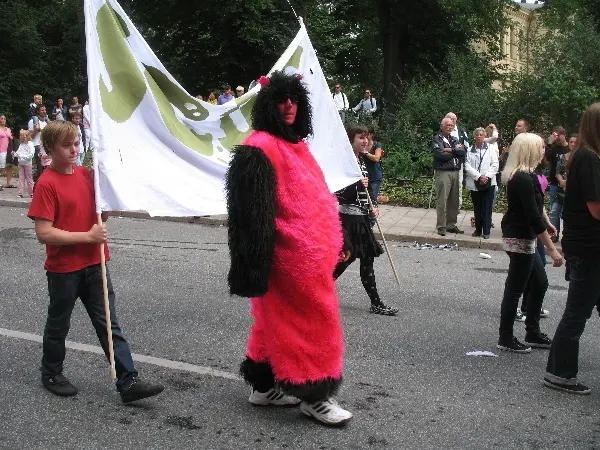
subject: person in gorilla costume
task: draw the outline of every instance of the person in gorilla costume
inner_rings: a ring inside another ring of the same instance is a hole
[[[241,364],[240,373],[252,389],[249,401],[255,405],[300,406],[302,413],[330,426],[342,424],[352,419],[352,414],[340,407],[333,398],[342,381],[344,347],[338,299],[332,274],[338,261],[349,256],[342,251],[343,239],[336,198],[329,190],[324,177],[305,140],[312,132],[312,116],[308,93],[301,76],[275,72],[269,77],[260,77],[261,88],[252,111],[252,132],[241,145],[234,149],[226,179],[228,215],[228,239],[231,261],[228,281],[231,294],[251,298],[251,311],[254,321],[250,331],[245,360]]]

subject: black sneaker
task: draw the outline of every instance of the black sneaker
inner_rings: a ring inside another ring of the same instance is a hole
[[[41,380],[44,388],[58,396],[64,397],[68,397],[77,395],[78,389],[70,383],[68,379],[62,374],[60,374],[53,376],[42,376]]]
[[[384,303],[377,304],[379,305],[372,304],[370,308],[370,313],[378,314],[383,315],[390,316],[394,316],[398,313],[399,309],[397,308],[393,308],[384,304]]]
[[[476,232],[473,232],[471,236],[474,237],[481,237],[482,233],[481,235],[481,232],[474,231]]]
[[[459,228],[455,226],[456,227],[448,228],[447,227],[447,232],[458,234],[464,234],[464,231],[459,229]]]
[[[539,332],[535,333],[526,333],[524,344],[531,347],[540,348],[550,348],[552,341],[546,334]]]
[[[591,393],[591,389],[584,385],[577,382],[576,384],[568,384],[556,383],[551,381],[546,378],[544,378],[543,382],[545,386],[554,389],[574,394],[583,395],[588,395]]]
[[[502,350],[507,351],[518,353],[527,353],[531,352],[531,348],[525,345],[518,341],[516,337],[513,336],[511,340],[507,340],[499,339],[498,341],[497,348]]]
[[[446,234],[446,230],[444,229],[438,229],[437,232],[437,234],[441,236],[445,236]]]
[[[154,385],[140,380],[136,378],[134,378],[129,386],[125,389],[120,392],[121,400],[125,404],[147,398],[160,394],[164,390],[164,386],[158,384]]]

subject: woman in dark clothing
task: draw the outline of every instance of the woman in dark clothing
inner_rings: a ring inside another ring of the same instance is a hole
[[[582,116],[576,150],[571,155],[567,166],[568,172],[568,186],[565,192],[563,215],[564,226],[562,244],[567,263],[569,287],[565,310],[556,331],[548,359],[544,383],[548,387],[576,394],[589,394],[591,389],[578,382],[579,340],[600,296],[600,103],[593,103]]]
[[[360,167],[363,173],[363,179],[337,192],[337,196],[345,243],[344,248],[349,250],[351,255],[349,259],[339,262],[334,272],[335,279],[342,275],[348,266],[358,258],[360,262],[360,275],[362,283],[371,301],[370,313],[393,316],[398,312],[398,308],[393,308],[384,304],[379,297],[376,285],[374,270],[374,258],[384,253],[371,228],[369,217],[378,214],[377,209],[371,210],[368,198],[370,196],[375,206],[376,204],[371,187],[369,183],[368,174],[363,160],[364,154],[368,152],[368,130],[365,126],[356,125],[347,128],[348,136]]]
[[[560,267],[564,261],[550,239],[556,232],[544,210],[542,189],[534,171],[544,157],[542,138],[532,133],[522,133],[515,138],[501,179],[506,183],[508,207],[502,221],[503,247],[510,259],[509,268],[502,303],[498,345],[498,349],[520,353],[529,353],[532,347],[549,348],[552,341],[539,329],[540,310],[548,286],[548,282],[543,263],[536,249],[536,241],[538,236],[546,247],[555,267]],[[525,322],[526,330],[525,345],[514,337],[513,326],[519,299],[529,281],[530,289],[527,304],[528,312]]]
[[[373,127],[368,127],[369,139],[369,147],[368,152],[363,153],[363,160],[368,172],[369,183],[372,190],[372,197],[375,202],[378,198],[383,178],[383,170],[381,162],[381,158],[383,157],[383,151],[382,144],[376,141],[375,131]]]

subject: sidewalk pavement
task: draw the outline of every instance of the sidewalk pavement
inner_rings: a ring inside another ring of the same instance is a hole
[[[471,233],[475,230],[470,226],[470,218],[474,214],[469,211],[461,211],[458,218],[458,227],[466,233],[459,235],[449,233],[444,237],[438,235],[436,229],[436,209],[425,209],[405,207],[390,205],[380,205],[380,213],[379,222],[386,239],[392,241],[403,241],[436,244],[457,243],[460,247],[477,248],[492,250],[502,250],[500,225],[502,214],[493,213],[493,222],[496,226],[492,231],[490,239],[486,240],[472,237]],[[151,219],[158,220],[194,223],[209,225],[226,225],[226,215],[197,218],[187,217],[172,218],[168,217],[155,217]],[[0,206],[27,208],[30,202],[30,198],[18,198],[16,189],[5,188],[4,191],[0,191]],[[114,212],[110,215],[133,218],[150,219],[149,215],[140,211],[124,211],[122,212]],[[379,239],[379,234],[375,226],[375,232]]]

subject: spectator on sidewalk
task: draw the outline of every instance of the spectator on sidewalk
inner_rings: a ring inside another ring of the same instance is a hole
[[[35,150],[34,161],[35,166],[34,181],[35,182],[41,174],[43,170],[42,160],[41,158],[42,154],[41,147],[41,132],[48,124],[50,122],[46,112],[46,107],[43,105],[38,105],[36,109],[36,115],[31,118],[28,123],[28,130],[31,131],[31,136]]]
[[[374,114],[377,110],[377,103],[375,98],[371,95],[371,90],[367,89],[365,91],[363,99],[359,102],[357,106],[353,108],[353,112],[363,112],[369,114]]]
[[[36,115],[36,108],[41,105],[43,104],[43,99],[41,95],[37,94],[33,96],[33,100],[31,104],[30,102],[29,109],[29,113],[28,120],[29,120],[34,116]]]
[[[490,144],[485,142],[486,136],[486,131],[482,128],[477,128],[474,132],[475,143],[468,151],[465,159],[466,187],[471,193],[475,216],[475,232],[471,235],[474,237],[483,237],[485,240],[490,238],[492,219],[492,208],[494,197],[496,182],[496,175],[499,165],[497,153],[490,149]]]
[[[84,136],[83,142],[85,142],[85,146],[84,148],[86,152],[90,149],[91,139],[91,114],[90,110],[89,101],[86,101],[82,109],[83,113],[82,121],[84,132]]]
[[[235,98],[232,93],[231,88],[229,85],[225,85],[223,89],[224,89],[224,92],[218,97],[218,101],[217,103],[218,105],[222,105],[227,103],[233,100],[235,100]]]
[[[555,247],[550,238],[556,231],[550,222],[544,210],[543,193],[535,171],[544,158],[543,140],[537,135],[530,133],[522,133],[517,136],[513,142],[506,166],[502,174],[502,179],[507,187],[507,211],[502,220],[503,247],[509,257],[509,269],[502,302],[498,344],[498,349],[519,353],[529,353],[532,347],[549,348],[552,341],[540,329],[539,324],[541,307],[548,287],[548,281],[543,263],[536,249],[536,237],[540,238],[549,251],[555,267],[561,266],[563,262],[562,257]],[[527,301],[528,313],[525,320],[526,332],[524,345],[514,336],[513,327],[519,299],[524,292],[528,281],[530,285],[530,293]]]
[[[208,96],[207,98],[207,102],[210,104],[216,105],[217,103],[217,99],[214,91],[210,91]]]
[[[556,243],[560,236],[561,225],[562,201],[564,197],[564,190],[560,185],[556,176],[558,163],[560,158],[569,151],[569,145],[566,138],[566,130],[562,127],[558,126],[554,130],[548,141],[549,144],[546,151],[546,159],[550,167],[549,178],[549,190],[550,218],[551,222],[557,230],[557,235],[553,238]]]
[[[333,94],[332,95],[334,104],[343,123],[345,120],[345,116],[346,112],[349,108],[349,103],[346,94],[342,91],[342,87],[340,83],[336,83]]]
[[[577,135],[572,135],[569,140],[569,151],[560,157],[557,166],[556,176],[560,187],[566,192],[567,176],[568,171],[567,169],[569,160],[573,153],[577,147]],[[564,195],[560,196],[559,194],[558,199],[564,206]]]
[[[468,151],[470,147],[468,133],[464,128],[459,128],[459,124],[457,115],[453,112],[449,112],[445,117],[452,120],[454,126],[451,134],[457,141],[460,144],[464,147],[465,151]],[[462,207],[463,201],[463,190],[464,170],[459,170],[459,211]]]
[[[556,330],[548,358],[543,384],[551,388],[574,394],[589,394],[592,390],[578,381],[579,342],[587,321],[591,316],[600,296],[600,103],[594,103],[586,110],[581,119],[577,147],[570,157],[568,168],[568,185],[566,190],[563,215],[564,225],[562,248],[566,258],[569,288],[564,312]]]
[[[76,164],[82,167],[85,156],[86,141],[85,136],[85,130],[82,123],[82,116],[78,113],[74,113],[72,120],[73,124],[77,127],[79,142],[80,143],[79,148],[78,158]]]
[[[72,103],[69,107],[69,120],[72,121],[75,114],[81,114],[83,106],[79,103],[79,100],[77,96],[72,97]]]
[[[462,171],[466,153],[464,147],[451,134],[454,124],[451,118],[444,118],[441,123],[441,131],[433,138],[433,149],[434,157],[433,164],[436,193],[437,233],[441,236],[445,236],[447,232],[461,234],[465,233],[457,227],[457,222],[459,207],[459,175]]]
[[[236,87],[236,98],[238,98],[244,95],[245,91],[244,87],[240,85]]]
[[[7,160],[8,154],[12,149],[12,142],[13,138],[11,129],[7,125],[6,115],[0,115],[0,176],[6,176],[7,187],[12,186],[11,182],[12,176],[12,166],[7,168]],[[3,187],[0,181],[0,191],[2,191]]]
[[[19,137],[19,146],[17,151],[19,175],[19,179],[18,196],[22,198],[24,195],[33,196],[33,187],[32,164],[35,151],[31,138],[31,133],[27,130],[21,130]],[[27,190],[27,194],[25,194],[26,188]]]
[[[377,202],[383,178],[383,170],[381,162],[381,158],[383,157],[383,151],[382,144],[376,140],[374,128],[371,125],[368,129],[368,139],[369,143],[368,148],[368,152],[363,154],[363,160],[368,172],[368,176],[373,195],[373,200]]]
[[[68,116],[68,111],[66,107],[65,107],[63,103],[63,100],[60,96],[58,99],[57,97],[56,105],[53,107],[52,112],[52,120],[65,120]]]

